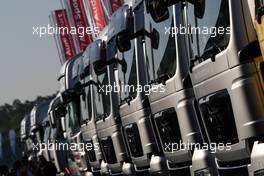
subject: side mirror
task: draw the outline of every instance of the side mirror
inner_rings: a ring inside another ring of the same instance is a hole
[[[205,0],[195,0],[194,5],[194,13],[197,18],[203,18],[205,11]]]
[[[97,75],[101,74],[105,72],[107,63],[106,54],[106,46],[105,42],[100,39],[98,39],[89,45],[87,49],[88,51],[88,56],[90,59],[92,65],[93,63],[94,70]]]
[[[66,90],[60,93],[60,99],[63,105],[64,104],[65,105],[72,101],[74,97],[75,93],[76,92],[72,89],[67,89],[69,90]]]
[[[129,50],[130,48],[131,50],[131,43],[130,45],[131,36],[134,32],[134,19],[132,9],[127,5],[125,5],[117,10],[111,17],[109,25],[110,25],[110,28],[108,38],[110,38],[110,39],[116,36],[116,41],[117,47],[121,53]]]
[[[109,65],[113,63],[117,63],[121,65],[122,66],[122,70],[125,74],[127,70],[127,64],[125,60],[124,59],[120,59],[116,57],[117,49],[116,45],[117,46],[118,46],[117,41],[117,37],[119,36],[117,36],[108,41],[107,46],[107,51],[106,49],[107,57],[107,64]],[[129,46],[131,47],[130,43],[130,40],[126,42],[129,42]]]
[[[121,52],[125,52],[131,49],[131,44],[130,39],[127,32],[125,31],[122,32],[118,34],[116,39],[117,41],[116,40],[118,50]]]
[[[147,9],[153,19],[156,23],[167,20],[169,18],[168,3],[167,5],[166,0],[148,0],[146,1],[147,5],[146,4],[147,8]]]
[[[186,0],[147,0],[146,3],[147,10],[151,15],[153,19],[156,23],[164,21],[168,19],[169,18],[169,14],[168,7],[178,3],[178,2],[183,1],[183,2]],[[195,16],[202,19],[205,11],[205,0],[188,0],[186,1],[194,5]]]
[[[66,90],[60,93],[60,99],[61,103],[65,105],[66,104],[67,104],[72,101],[76,98],[82,94],[83,90],[83,88],[87,85],[83,85],[79,80],[74,86],[75,87]]]
[[[157,31],[154,27],[151,32],[149,32],[145,30],[144,31],[144,35],[145,35],[152,40],[151,41],[152,48],[157,49],[158,49],[159,45],[160,36],[158,31]]]
[[[60,118],[65,116],[67,112],[65,107],[61,105],[59,105],[56,109],[55,107],[55,111],[56,117],[59,117]]]

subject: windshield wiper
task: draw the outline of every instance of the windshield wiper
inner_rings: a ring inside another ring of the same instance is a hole
[[[83,119],[82,122],[82,124],[86,124],[87,125],[89,121],[88,117],[87,119]]]
[[[172,77],[172,74],[169,74],[165,73],[167,74],[162,74],[162,75],[155,79],[150,81],[149,84],[149,85],[154,84],[158,84],[163,83],[161,84],[166,85],[166,81]]]
[[[131,95],[129,95],[129,96],[125,98],[122,100],[121,101],[121,105],[124,103],[128,103],[126,104],[130,105],[130,102],[135,98]]]
[[[215,62],[215,56],[219,53],[221,52],[224,47],[221,47],[216,44],[215,44],[211,46],[205,50],[204,49],[204,53],[200,56],[196,55],[195,58],[191,59],[190,62],[190,72],[192,72],[192,69],[197,61],[200,62],[201,62],[210,58],[212,62]]]
[[[109,116],[107,115],[109,114],[105,113],[103,114],[102,114],[98,116],[97,115],[97,119],[96,117],[97,121],[101,120],[105,121],[105,119]]]

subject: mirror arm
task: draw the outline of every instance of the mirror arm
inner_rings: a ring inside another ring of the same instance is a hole
[[[100,85],[98,83],[92,80],[89,80],[89,81],[81,85],[81,89],[82,89],[90,85],[95,85],[96,86]]]
[[[73,88],[65,91],[61,94],[63,99],[62,100],[62,104],[65,105],[69,103],[73,100],[73,98],[76,94],[75,89]]]
[[[114,58],[107,62],[107,65],[110,65],[114,63],[118,63],[118,64],[122,65],[122,61],[116,58]]]
[[[144,35],[150,38],[152,38],[152,33],[149,32],[143,28],[143,29],[140,30],[135,33],[134,33],[129,36],[130,40],[134,39],[140,36],[144,36]]]
[[[140,36],[144,36],[146,33],[148,37],[148,33],[149,34],[144,28],[140,30],[135,33],[134,33],[129,36],[130,40],[134,39]]]

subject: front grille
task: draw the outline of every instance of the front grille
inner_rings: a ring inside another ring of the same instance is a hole
[[[124,127],[124,131],[126,139],[128,143],[129,149],[133,157],[138,157],[143,156],[142,144],[140,138],[140,136],[137,124],[135,123],[133,124],[131,124]]]
[[[228,93],[227,90],[222,90],[217,92],[216,92],[200,99],[199,102],[199,106],[205,126],[211,142],[217,143],[225,143],[223,144],[229,143],[233,144],[238,142],[238,136],[236,128],[235,120],[233,112],[232,107],[231,101]]]
[[[171,108],[164,110],[155,114],[154,115],[154,119],[155,125],[157,129],[160,140],[165,151],[166,152],[170,152],[172,151],[167,151],[168,146],[167,148],[166,146],[171,143],[177,143],[179,144],[182,139],[181,136],[180,128],[179,127],[178,120],[176,112],[174,108]]]
[[[117,163],[116,155],[111,137],[107,137],[102,139],[101,138],[100,143],[102,150],[103,155],[106,162],[106,163],[110,164],[114,164]]]
[[[262,169],[254,172],[254,176],[264,176],[264,169]]]

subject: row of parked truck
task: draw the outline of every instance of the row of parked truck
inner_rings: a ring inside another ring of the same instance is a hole
[[[21,137],[25,144],[29,154],[43,155],[48,160],[54,162],[59,173],[69,173],[74,164],[80,175],[130,175],[215,176],[219,175],[228,176],[264,176],[264,106],[263,85],[264,64],[256,32],[255,12],[259,12],[257,17],[261,19],[259,7],[252,8],[248,0],[128,0],[112,15],[108,24],[93,43],[89,45],[84,52],[69,60],[62,66],[58,80],[61,86],[59,93],[52,101],[37,105],[21,122]],[[60,144],[84,144],[91,147],[71,150],[44,150],[36,151],[32,150],[32,143],[48,143],[48,141]],[[175,31],[184,27],[188,30],[183,33]],[[209,32],[203,32],[207,27]]]

